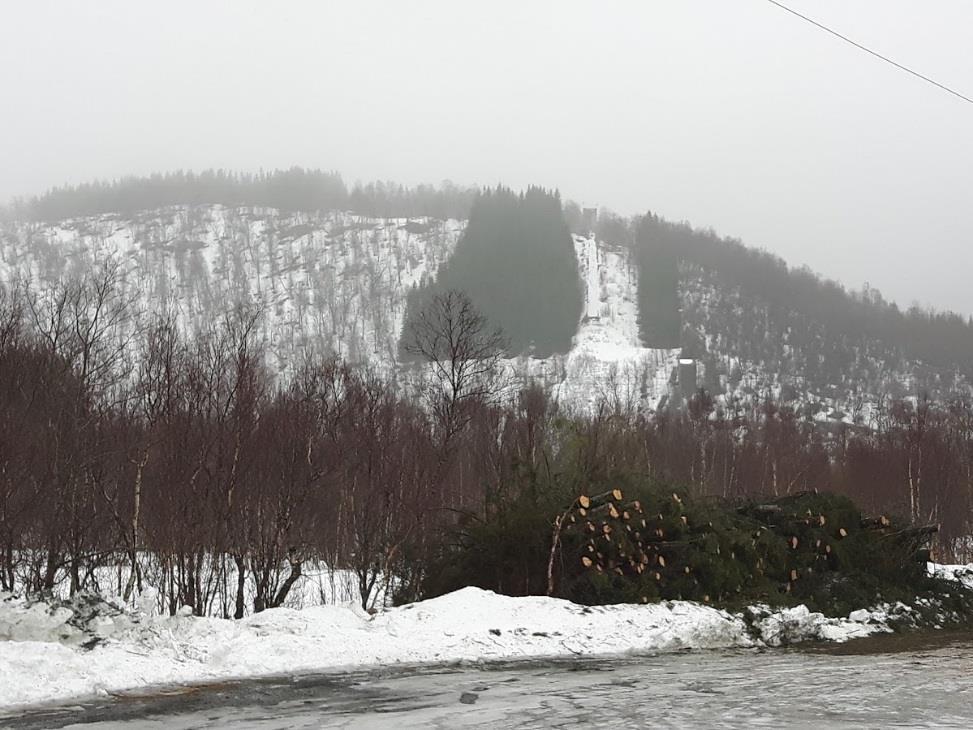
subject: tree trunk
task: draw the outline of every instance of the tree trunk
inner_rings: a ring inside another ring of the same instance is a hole
[[[48,551],[42,587],[44,591],[53,591],[58,566],[57,564],[58,558],[56,551],[49,549]]]
[[[233,557],[237,570],[237,582],[235,602],[234,618],[238,620],[244,617],[245,606],[244,601],[246,573],[245,556],[241,555],[234,555]]]
[[[143,472],[148,459],[147,451],[143,458],[138,462],[133,491],[133,511],[131,525],[130,557],[131,569],[123,596],[123,601],[128,602],[131,596],[133,589],[137,584],[138,592],[142,591],[141,572],[138,563],[138,531],[142,490]]]
[[[286,599],[290,590],[294,584],[302,575],[302,559],[298,557],[291,551],[289,558],[291,572],[280,587],[273,600],[273,607],[280,607]]]

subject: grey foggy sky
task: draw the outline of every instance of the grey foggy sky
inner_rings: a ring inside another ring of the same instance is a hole
[[[866,280],[905,306],[915,301],[973,314],[973,205],[973,107],[826,36],[763,0],[698,0],[461,2],[457,0],[290,2],[0,0],[0,200],[39,192],[53,185],[153,171],[218,167],[245,170],[299,165],[339,170],[348,182],[371,180],[557,186],[565,197],[631,214],[647,209],[745,240],[857,288]],[[973,95],[973,55],[969,51],[973,6],[968,0],[789,0],[789,5],[966,94]]]

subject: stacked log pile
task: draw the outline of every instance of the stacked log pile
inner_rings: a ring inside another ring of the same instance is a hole
[[[580,495],[555,523],[555,546],[560,549],[559,595],[584,603],[647,602],[662,599],[684,599],[712,602],[767,600],[774,602],[815,598],[821,604],[839,600],[841,591],[855,590],[854,600],[874,600],[873,595],[859,596],[857,592],[876,589],[890,582],[898,584],[920,580],[935,526],[902,527],[887,516],[863,517],[848,499],[830,494],[804,493],[768,501],[733,504],[711,500],[692,500],[678,493],[640,495],[640,499],[628,499],[619,488],[593,496]],[[553,549],[549,591],[555,593]]]

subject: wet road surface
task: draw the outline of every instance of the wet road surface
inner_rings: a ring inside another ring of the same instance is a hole
[[[634,657],[438,667],[405,667],[354,673],[285,677],[146,692],[44,709],[15,716],[0,716],[0,727],[24,730],[46,728],[156,728],[170,730],[206,728],[272,729],[337,728],[403,728],[714,727],[875,727],[973,727],[973,635],[966,633],[880,637],[847,644],[794,649],[693,652]]]

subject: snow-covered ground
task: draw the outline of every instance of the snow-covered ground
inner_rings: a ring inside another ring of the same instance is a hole
[[[681,650],[783,645],[808,640],[842,641],[891,630],[889,622],[912,611],[902,604],[858,611],[845,618],[830,618],[801,606],[777,611],[758,605],[739,615],[691,602],[585,607],[559,599],[539,597],[511,598],[471,587],[438,598],[370,614],[354,604],[272,609],[239,621],[193,617],[186,610],[173,617],[155,615],[155,597],[149,591],[133,610],[86,598],[55,607],[0,594],[0,706],[11,707],[165,685],[214,681],[224,679],[404,664],[651,653]]]
[[[313,606],[351,603],[362,604],[358,576],[351,570],[332,567],[322,560],[307,560],[302,565],[302,574],[291,587],[283,603],[284,608],[301,609]],[[204,614],[214,616],[230,615],[234,609],[237,585],[237,572],[232,561],[223,556],[220,560],[205,559],[202,563],[202,582],[210,597],[204,604]],[[93,568],[85,588],[110,602],[121,603],[132,571],[126,557]],[[168,580],[161,568],[159,556],[144,552],[139,557],[144,583],[150,586],[168,586]],[[15,552],[19,561],[14,573],[14,594],[23,594],[31,565],[36,565],[37,557]],[[368,608],[385,606],[388,586],[384,576],[379,576],[369,597]],[[57,579],[51,592],[54,600],[68,600],[71,582],[63,571],[57,574]],[[254,573],[251,569],[246,574],[244,592],[245,610],[249,611],[254,604],[256,592]],[[155,610],[162,610],[168,605],[171,597],[162,589],[156,595]],[[138,597],[134,595],[129,598],[128,609],[138,606]]]
[[[929,562],[927,566],[929,573],[936,577],[959,582],[968,589],[973,590],[973,564],[963,565],[938,564]]]

